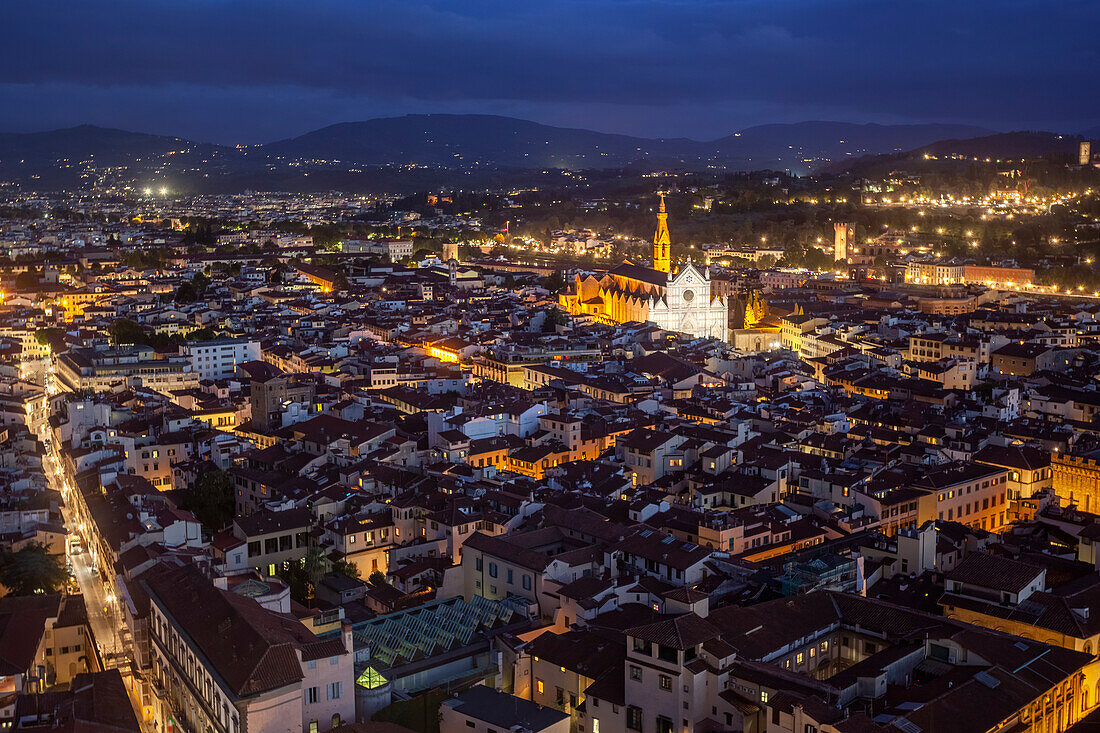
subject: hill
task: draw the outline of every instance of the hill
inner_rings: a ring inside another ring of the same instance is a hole
[[[947,137],[988,134],[985,128],[955,125],[864,125],[830,122],[811,122],[751,127],[716,140],[703,142],[682,138],[644,138],[579,129],[554,127],[508,117],[481,115],[411,115],[330,126],[298,137],[261,146],[269,155],[374,165],[411,163],[455,167],[478,165],[525,168],[553,168],[574,169],[637,166],[700,169],[715,165],[737,169],[774,168],[805,172],[817,164],[856,155],[903,150]]]
[[[202,171],[206,174],[245,170],[261,162],[249,164],[243,152],[231,147],[196,142],[180,138],[127,131],[90,125],[36,133],[0,133],[0,180],[31,183],[38,189],[73,188],[94,183],[124,182],[138,185],[157,184],[183,177],[185,171]]]
[[[486,115],[429,115],[385,118],[337,124],[288,139],[240,148],[86,125],[48,132],[0,135],[0,181],[14,182],[38,190],[74,189],[91,186],[166,186],[177,192],[233,192],[245,189],[307,191],[324,184],[354,191],[403,191],[428,180],[465,185],[501,180],[534,182],[548,170],[614,169],[653,170],[788,170],[799,175],[848,163],[863,156],[968,145],[967,136],[979,135],[978,140],[997,139],[982,128],[956,125],[875,125],[815,121],[750,127],[710,142],[679,138],[648,138],[545,125],[515,118]]]
[[[699,143],[687,140],[655,140],[579,129],[555,127],[513,118],[487,115],[451,115],[427,114],[336,124],[293,138],[260,146],[269,155],[370,165],[404,165],[411,164],[453,167],[483,166],[533,169],[550,167],[570,169],[619,167],[660,158],[663,163],[672,163],[683,157],[693,158],[700,152]]]
[[[881,176],[901,167],[911,168],[918,163],[925,167],[936,168],[936,161],[957,165],[969,160],[990,161],[1033,159],[1055,156],[1075,156],[1081,136],[1038,131],[1005,132],[965,139],[946,139],[923,145],[901,153],[869,155],[848,161],[839,161],[821,167],[820,172],[830,174],[849,173],[855,175],[870,177]]]
[[[199,143],[179,138],[127,131],[90,125],[81,125],[75,127],[36,133],[0,133],[0,166],[36,166],[67,163],[74,164],[91,159],[107,165],[122,165],[142,156],[161,156],[169,154],[188,154],[209,156],[232,153],[235,149],[211,144]]]
[[[1080,136],[1037,131],[1019,131],[1017,132],[1001,133],[968,139],[953,139],[943,140],[916,149],[914,153],[920,155],[926,154],[940,156],[957,155],[981,158],[1004,159],[1032,158],[1044,156],[1076,153]]]
[[[987,135],[992,131],[981,127],[941,124],[899,125],[859,124],[817,121],[788,124],[774,124],[751,127],[715,142],[726,158],[765,162],[768,166],[788,168],[802,172],[827,164],[865,155],[899,152],[947,138]]]

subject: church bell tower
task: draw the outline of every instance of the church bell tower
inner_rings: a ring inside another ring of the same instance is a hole
[[[665,207],[664,192],[658,192],[660,199],[659,210],[657,216],[657,227],[654,237],[654,248],[653,265],[654,269],[668,274],[671,269],[670,244],[670,237],[667,225],[667,219],[668,215]]]

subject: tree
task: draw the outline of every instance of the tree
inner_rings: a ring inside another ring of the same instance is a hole
[[[547,308],[546,317],[542,327],[542,331],[552,333],[556,331],[556,326],[568,326],[570,322],[569,318],[563,310],[555,307]]]
[[[198,300],[198,294],[193,284],[189,282],[185,282],[178,287],[175,296],[176,303],[191,303]]]
[[[338,272],[333,279],[333,288],[335,292],[346,292],[350,288],[349,283],[345,274],[341,272]]]
[[[190,332],[185,336],[185,340],[190,341],[208,341],[216,339],[218,336],[217,332],[212,328],[208,326]]]
[[[373,586],[380,586],[386,584],[386,575],[379,570],[374,570],[369,576],[367,582]]]
[[[316,586],[325,573],[325,568],[328,562],[323,552],[317,546],[311,546],[304,557],[298,560],[291,560],[278,568],[276,575],[288,585],[292,599],[311,608],[314,599]]]
[[[21,290],[33,290],[37,288],[39,284],[39,274],[36,268],[31,268],[26,271],[19,274],[16,278],[15,283],[16,289]]]
[[[8,548],[0,549],[0,582],[12,595],[29,595],[42,592],[53,593],[61,589],[68,581],[68,575],[59,557],[51,554],[46,546],[38,543],[30,543],[14,553]]]
[[[35,339],[38,344],[42,346],[49,346],[52,348],[53,344],[58,343],[65,335],[65,329],[54,327],[49,327],[40,329],[35,332]]]
[[[190,508],[197,518],[211,531],[221,530],[232,518],[235,510],[234,488],[230,475],[224,471],[216,469],[206,471],[199,476],[191,490]]]
[[[549,275],[544,281],[543,287],[552,294],[558,294],[564,291],[569,285],[562,271],[558,270]]]
[[[306,578],[315,585],[326,572],[326,563],[327,559],[323,551],[318,547],[314,545],[309,547],[306,555],[302,563],[302,567]]]
[[[202,272],[198,272],[193,277],[191,283],[195,290],[198,299],[205,297],[205,292],[210,283],[210,278]]]
[[[340,560],[333,561],[333,572],[345,575],[351,578],[359,578],[361,573],[357,565],[346,560],[342,559]]]
[[[112,343],[116,345],[123,344],[144,344],[148,342],[148,334],[139,324],[132,320],[120,318],[113,321],[109,328],[109,336]]]

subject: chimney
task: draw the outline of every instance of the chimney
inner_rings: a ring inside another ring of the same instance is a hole
[[[354,659],[354,645],[352,624],[346,619],[341,619],[341,634],[347,653],[352,656],[353,661]]]

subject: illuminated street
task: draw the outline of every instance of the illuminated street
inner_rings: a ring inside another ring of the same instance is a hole
[[[47,441],[47,453],[42,459],[49,486],[63,496],[62,514],[65,527],[69,533],[67,560],[85,601],[86,611],[104,669],[117,668],[122,675],[137,719],[142,722],[142,707],[139,693],[135,686],[131,632],[123,622],[117,600],[106,590],[97,568],[93,566],[93,554],[89,551],[72,508],[74,486],[66,476],[56,448],[51,441]],[[51,397],[60,391],[52,369],[39,372],[47,375],[47,392]],[[77,547],[74,538],[79,538],[82,549]]]

